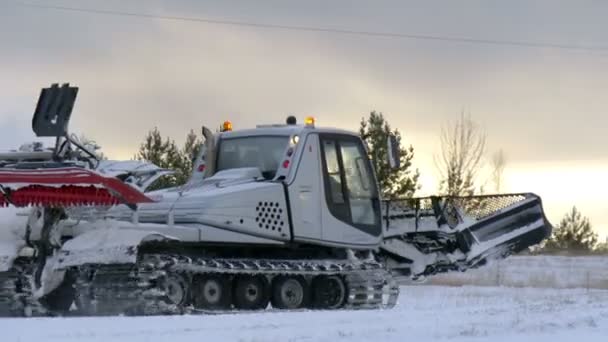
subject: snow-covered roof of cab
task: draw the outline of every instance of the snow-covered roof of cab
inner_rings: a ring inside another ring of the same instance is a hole
[[[260,125],[255,128],[232,131],[227,131],[220,133],[222,138],[233,138],[253,136],[267,136],[271,135],[280,136],[290,136],[296,134],[301,135],[310,132],[323,133],[338,134],[342,134],[354,136],[358,136],[357,133],[340,129],[325,127],[313,127],[302,125]]]

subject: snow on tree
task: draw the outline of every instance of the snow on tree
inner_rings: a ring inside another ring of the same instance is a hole
[[[359,134],[366,144],[368,148],[369,157],[375,170],[381,192],[382,198],[412,197],[417,189],[421,189],[418,183],[419,173],[418,169],[413,170],[412,161],[414,157],[414,148],[410,145],[408,148],[402,147],[400,151],[400,168],[397,170],[392,170],[388,164],[388,153],[387,140],[390,134],[394,134],[399,142],[401,141],[401,135],[398,129],[392,130],[389,124],[385,119],[381,112],[372,111],[368,118],[361,118]]]
[[[90,152],[94,154],[99,160],[106,160],[107,158],[103,152],[101,152],[101,146],[97,144],[97,142],[93,139],[84,134],[80,134],[80,135],[71,137],[74,139]]]

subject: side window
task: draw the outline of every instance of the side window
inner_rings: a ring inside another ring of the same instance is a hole
[[[331,135],[321,135],[323,151],[325,188],[328,207],[333,216],[359,229],[374,235],[380,234],[380,211],[378,195],[375,182],[369,161],[360,141],[352,136]]]
[[[326,164],[326,171],[328,176],[329,182],[329,188],[331,196],[332,202],[336,204],[341,204],[345,203],[342,187],[342,183],[339,164],[336,145],[334,141],[325,141],[324,144],[324,148]]]
[[[340,141],[342,159],[344,167],[345,178],[348,191],[348,197],[352,219],[353,223],[371,225],[375,224],[377,215],[375,209],[376,194],[371,185],[373,181],[367,160],[360,144],[354,141]]]
[[[341,170],[338,152],[338,147],[335,141],[328,140],[323,142],[323,146],[325,166],[325,177],[326,197],[330,210],[335,217],[343,221],[348,222],[350,221],[348,207],[344,195],[343,178]]]

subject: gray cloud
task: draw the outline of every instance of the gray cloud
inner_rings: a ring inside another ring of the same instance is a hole
[[[372,109],[383,110],[395,124],[419,139],[436,134],[440,124],[465,109],[486,127],[494,145],[508,149],[516,160],[604,159],[602,130],[608,123],[606,102],[601,100],[608,85],[607,54],[415,41],[249,28],[68,12],[8,5],[0,15],[3,47],[0,85],[15,105],[30,106],[36,96],[24,101],[24,94],[35,94],[40,86],[56,80],[72,80],[83,87],[74,126],[102,137],[114,131],[109,147],[132,145],[152,125],[162,126],[167,133],[178,135],[188,127],[217,122],[229,116],[246,127],[265,120],[282,120],[286,113],[316,113],[329,123],[342,123],[354,128],[360,116]],[[104,8],[199,17],[393,32],[598,45],[608,41],[608,31],[603,19],[608,5],[593,2],[572,4],[566,1],[521,1],[460,5],[431,2],[384,1],[382,6],[364,1],[333,2],[237,1],[214,3],[196,1],[129,3],[115,1],[104,3]],[[58,5],[99,6],[97,2],[62,1]]]

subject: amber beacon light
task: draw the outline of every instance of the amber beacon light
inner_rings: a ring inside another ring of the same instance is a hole
[[[222,132],[228,131],[232,131],[232,123],[229,121],[224,121],[222,125]]]
[[[306,117],[304,123],[305,121],[305,126],[310,127],[314,127],[315,123],[315,118],[313,117]]]

